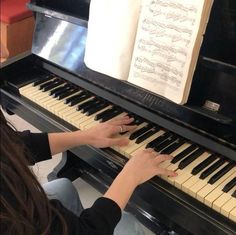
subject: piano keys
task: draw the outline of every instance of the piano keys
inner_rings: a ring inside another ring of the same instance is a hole
[[[234,194],[236,190],[236,163],[210,151],[192,142],[146,120],[138,121],[137,128],[130,133],[120,134],[122,136],[129,138],[130,142],[128,146],[114,147],[114,149],[127,158],[131,158],[139,149],[152,148],[158,153],[165,153],[167,152],[173,156],[173,160],[165,162],[161,164],[164,168],[176,171],[179,175],[173,178],[163,177],[162,178],[176,187],[183,191],[232,220],[236,222],[235,214],[236,204],[236,198]],[[58,77],[52,74],[48,80],[37,80],[19,89],[20,94],[24,97],[34,102],[38,105],[79,129],[84,130],[107,120],[102,118],[103,114],[111,120],[119,116],[131,115],[136,120],[141,119],[136,115],[131,113],[88,91],[69,83]],[[228,198],[218,208],[215,205],[222,195]],[[151,131],[151,133],[142,139],[141,138]],[[86,98],[82,98],[86,94]]]

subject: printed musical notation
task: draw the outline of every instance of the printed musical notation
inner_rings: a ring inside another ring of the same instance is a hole
[[[196,6],[192,4],[187,5],[186,2],[184,3],[173,1],[168,1],[168,2],[165,0],[152,0],[150,4],[150,10],[156,10],[160,8],[160,7],[165,8],[171,9],[171,8],[175,10],[179,10],[183,12],[190,12],[197,13],[198,10]]]
[[[149,4],[144,6],[146,8],[142,15],[142,19],[138,31],[138,39],[136,42],[135,53],[136,55],[134,59],[133,66],[135,77],[141,79],[148,81],[153,84],[157,82],[165,82],[166,85],[174,90],[178,90],[181,86],[182,80],[186,72],[186,68],[190,58],[190,49],[193,42],[194,30],[197,23],[196,18],[198,11],[197,3],[193,2],[172,0],[168,1],[160,0],[152,0]]]

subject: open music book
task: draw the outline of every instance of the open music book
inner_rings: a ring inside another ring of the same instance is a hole
[[[88,27],[88,31],[84,61],[87,67],[91,69],[118,79],[127,81],[162,96],[179,104],[183,104],[187,102],[192,80],[203,38],[213,2],[213,0],[125,0],[91,0]]]

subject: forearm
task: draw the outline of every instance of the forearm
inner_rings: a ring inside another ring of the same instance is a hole
[[[112,200],[117,203],[122,210],[124,209],[128,202],[130,198],[138,184],[137,183],[135,180],[135,178],[130,174],[128,172],[122,171],[116,178],[108,190],[105,194],[104,197],[108,198]]]
[[[86,136],[83,131],[77,131],[73,132],[57,133],[52,133],[48,134],[49,144],[52,156],[53,155],[62,152],[63,152],[74,147],[82,145],[89,144],[89,142],[86,137]]]

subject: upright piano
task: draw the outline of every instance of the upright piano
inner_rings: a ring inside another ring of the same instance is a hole
[[[157,234],[164,226],[181,234],[215,235],[228,234],[236,234],[236,44],[236,0],[215,0],[202,46],[195,73],[188,103],[184,105],[178,105],[144,89],[88,69],[83,61],[86,38],[89,7],[90,0],[33,0],[27,5],[35,13],[36,23],[31,54],[15,62],[2,64],[0,83],[1,105],[9,114],[16,114],[43,131],[49,132],[70,131],[89,128],[98,123],[127,114],[133,117],[138,127],[129,137],[131,142],[128,147],[99,149],[89,146],[83,146],[72,149],[63,154],[62,160],[49,176],[49,180],[59,177],[67,177],[72,180],[80,177],[102,192],[105,191],[130,157],[139,149],[150,147],[158,152],[172,154],[174,158],[163,166],[169,169],[176,170],[179,174],[178,178],[155,177],[137,188],[129,203],[127,208],[149,228]]]

